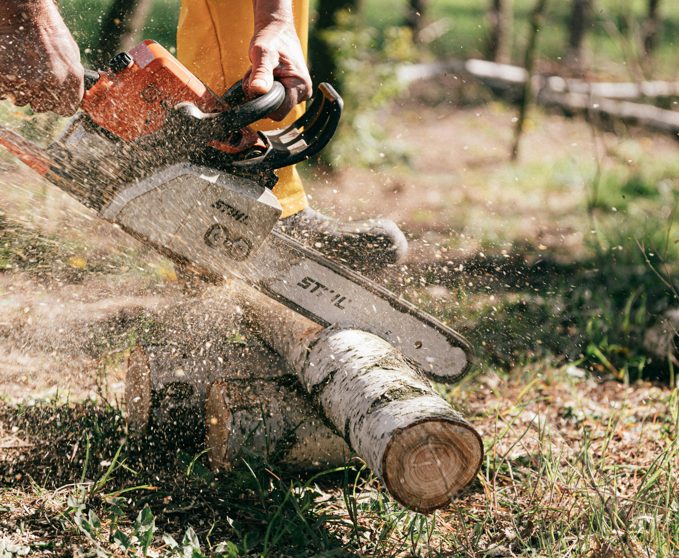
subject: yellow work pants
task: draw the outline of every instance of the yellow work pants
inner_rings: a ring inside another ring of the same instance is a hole
[[[222,95],[232,85],[242,78],[250,66],[249,47],[254,30],[254,18],[252,0],[183,0],[177,35],[178,60],[218,95]],[[277,170],[279,181],[273,190],[283,209],[282,217],[290,216],[306,208],[308,204],[297,169],[293,166]],[[309,0],[296,0],[293,4],[295,26],[306,57],[308,40]],[[262,130],[271,130],[290,124],[303,113],[303,105],[298,105],[282,122],[262,121],[256,127]]]

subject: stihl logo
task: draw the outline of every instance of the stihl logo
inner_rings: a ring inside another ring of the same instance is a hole
[[[234,219],[234,220],[243,224],[247,224],[249,217],[250,216],[238,210],[232,206],[221,200],[217,200],[216,202],[212,204],[212,207]]]
[[[296,285],[306,290],[311,287],[310,293],[316,293],[320,297],[326,293],[329,295],[335,295],[329,302],[340,309],[344,310],[346,308],[341,304],[346,301],[346,297],[330,289],[313,278],[307,276],[300,282]],[[351,299],[347,302],[350,303]]]

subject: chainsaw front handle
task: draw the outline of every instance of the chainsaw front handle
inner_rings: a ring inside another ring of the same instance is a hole
[[[285,89],[282,83],[275,81],[271,90],[267,93],[221,112],[203,113],[194,103],[179,103],[174,106],[175,111],[174,124],[183,127],[188,127],[194,136],[207,142],[225,137],[230,133],[239,130],[264,118],[281,106],[285,98]],[[241,87],[241,81],[233,87]]]
[[[247,100],[242,87],[242,79],[225,93],[221,100],[233,107],[218,114],[217,118],[222,122],[224,126],[234,131],[254,123],[266,117],[280,107],[285,99],[285,88],[281,82],[275,80],[270,91],[260,96]]]
[[[275,80],[271,90],[265,94],[252,99],[248,99],[242,87],[242,80],[238,80],[222,97],[222,101],[231,107],[227,112],[235,120],[250,121],[241,128],[264,118],[279,108],[285,99],[285,89],[281,82]]]
[[[261,156],[234,162],[234,166],[250,171],[261,172],[268,170],[273,170],[292,165],[308,159],[320,152],[330,141],[337,129],[343,108],[343,100],[331,85],[327,83],[320,83],[317,94],[308,110],[297,120],[286,128],[260,133],[267,141],[268,148]]]

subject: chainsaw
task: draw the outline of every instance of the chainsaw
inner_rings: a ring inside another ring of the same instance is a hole
[[[240,81],[219,98],[160,45],[148,40],[112,58],[107,71],[85,71],[85,94],[80,109],[54,144],[44,149],[0,125],[0,144],[50,182],[179,265],[189,266],[208,276],[237,278],[321,325],[335,324],[375,333],[396,347],[432,380],[453,383],[467,373],[474,355],[470,345],[461,335],[379,285],[274,228],[283,210],[271,190],[278,180],[274,170],[311,158],[326,146],[337,129],[344,102],[329,84],[322,84],[306,112],[295,123],[276,131],[256,132],[249,126],[279,108],[285,97],[284,85],[275,81],[269,93],[247,100]]]

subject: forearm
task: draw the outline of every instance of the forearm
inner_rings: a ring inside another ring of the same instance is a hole
[[[292,6],[292,0],[253,0],[253,4],[255,25],[255,33],[264,27],[271,24],[294,25],[294,20]]]
[[[5,19],[19,17],[26,21],[39,22],[44,19],[48,20],[58,13],[57,7],[54,0],[3,0],[0,10],[0,24],[11,23]]]
[[[0,0],[0,98],[10,98],[16,105],[23,106],[30,103],[33,109],[40,112],[50,110],[63,115],[73,114],[79,105],[83,94],[83,70],[78,47],[61,17],[54,0]]]

